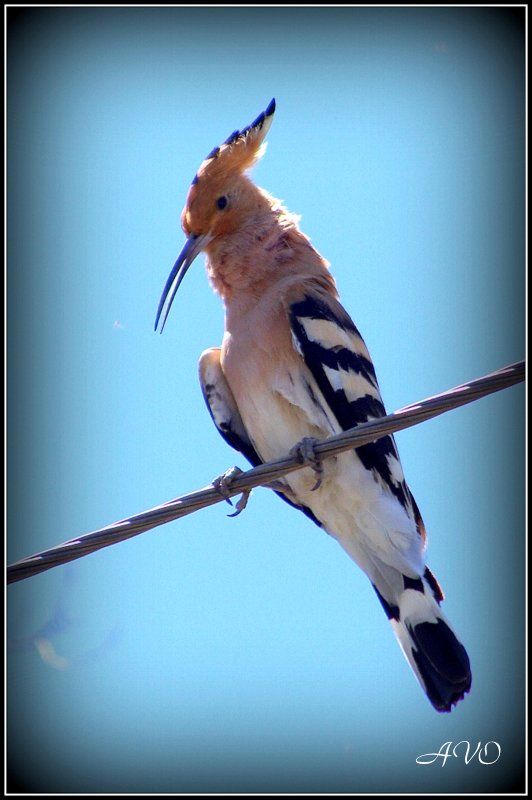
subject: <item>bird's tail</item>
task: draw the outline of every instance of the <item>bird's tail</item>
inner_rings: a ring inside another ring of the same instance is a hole
[[[416,580],[403,575],[403,590],[398,594],[396,602],[391,604],[386,601],[375,585],[375,589],[391,623],[399,643],[410,665],[433,706],[439,711],[448,711],[465,696],[471,686],[471,673],[468,655],[440,608],[443,595],[437,581],[427,567],[423,577]]]

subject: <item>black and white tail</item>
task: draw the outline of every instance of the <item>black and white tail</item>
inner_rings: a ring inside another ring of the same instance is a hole
[[[410,665],[433,706],[440,712],[448,712],[471,688],[471,675],[469,659],[465,649],[458,639],[441,610],[439,605],[443,597],[440,587],[427,567],[423,577],[416,580],[403,575],[403,589],[393,604],[386,601],[375,585],[375,589],[390,621],[398,641]]]

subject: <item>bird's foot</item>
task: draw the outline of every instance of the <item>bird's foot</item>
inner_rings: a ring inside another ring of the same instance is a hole
[[[319,440],[313,437],[305,437],[290,449],[290,456],[295,457],[299,462],[308,466],[313,470],[316,477],[316,482],[310,491],[315,491],[320,487],[322,482],[323,468],[322,460],[315,450],[315,447]]]
[[[238,467],[234,466],[213,480],[212,484],[214,488],[226,501],[229,505],[233,506],[230,494],[230,486],[233,480],[244,472]],[[240,514],[246,507],[252,490],[248,489],[243,492],[236,505],[234,513],[227,516],[234,517]]]

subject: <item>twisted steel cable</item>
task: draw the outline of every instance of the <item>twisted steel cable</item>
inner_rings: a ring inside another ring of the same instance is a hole
[[[15,582],[84,556],[103,548],[127,539],[226,499],[211,485],[202,489],[180,497],[153,508],[17,561],[7,567],[7,583]],[[367,422],[318,442],[315,447],[315,454],[323,459],[333,456],[352,448],[356,448],[385,436],[418,424],[426,420],[511,386],[525,380],[525,362],[521,361],[469,382],[400,409],[392,414]],[[230,482],[229,497],[242,494],[260,485],[267,485],[289,473],[306,466],[297,456],[289,455],[283,458],[256,467],[240,474]]]

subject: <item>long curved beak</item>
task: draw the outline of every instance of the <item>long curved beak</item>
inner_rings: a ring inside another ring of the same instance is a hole
[[[160,333],[162,333],[173,301],[179,287],[186,273],[196,257],[208,242],[210,238],[208,234],[204,235],[197,235],[191,234],[187,240],[180,254],[173,267],[165,285],[158,307],[155,324],[156,331],[166,302],[166,306],[160,327]]]

